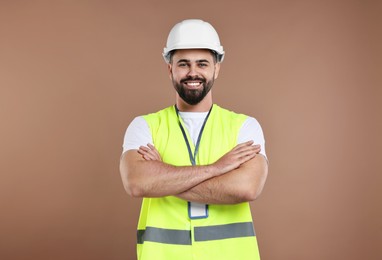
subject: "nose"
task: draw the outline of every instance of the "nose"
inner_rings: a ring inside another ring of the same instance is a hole
[[[191,64],[189,67],[188,76],[196,76],[198,75],[197,68],[196,64]]]

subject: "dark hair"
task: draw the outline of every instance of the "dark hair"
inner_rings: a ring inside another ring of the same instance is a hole
[[[208,49],[211,53],[212,54],[214,63],[217,63],[218,58],[218,54],[215,51]],[[168,55],[169,59],[169,63],[172,63],[172,58],[174,54],[177,51],[175,50],[171,50]]]

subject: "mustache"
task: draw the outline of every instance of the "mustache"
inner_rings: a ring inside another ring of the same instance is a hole
[[[186,77],[182,79],[181,79],[180,83],[183,83],[187,81],[193,81],[191,80],[197,81],[195,80],[200,81],[203,83],[204,83],[207,81],[203,78],[201,78],[197,76],[188,76]]]

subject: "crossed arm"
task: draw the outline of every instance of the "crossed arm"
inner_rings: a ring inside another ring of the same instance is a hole
[[[173,195],[185,200],[196,202],[211,204],[231,204],[254,200],[260,194],[265,182],[267,175],[267,163],[264,157],[258,154],[260,150],[259,146],[253,145],[252,140],[235,147],[214,163],[206,166],[174,166],[162,162],[159,154],[153,145],[143,146],[138,150],[131,150],[124,153],[121,158],[120,171],[124,186],[128,194],[134,197],[159,197]]]

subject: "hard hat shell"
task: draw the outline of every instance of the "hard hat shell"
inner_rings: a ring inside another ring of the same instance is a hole
[[[168,64],[170,61],[170,52],[174,50],[181,49],[208,49],[214,51],[217,55],[217,62],[222,62],[224,58],[225,53],[220,43],[219,37],[216,31],[211,24],[202,20],[198,19],[189,19],[178,23],[172,28],[168,36],[167,41],[166,47],[164,48],[163,55],[164,59]]]

